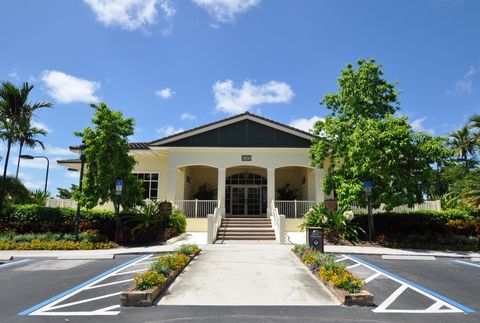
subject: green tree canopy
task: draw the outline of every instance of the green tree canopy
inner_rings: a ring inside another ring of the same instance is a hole
[[[74,194],[74,198],[79,201],[80,205],[90,208],[94,207],[98,204],[103,204],[109,201],[113,202],[117,214],[120,206],[130,208],[142,202],[143,195],[141,183],[132,173],[136,162],[133,156],[129,155],[129,144],[127,138],[134,134],[134,120],[130,118],[124,118],[120,111],[112,111],[105,103],[101,102],[97,105],[93,104],[90,106],[96,110],[92,121],[94,128],[88,127],[82,132],[77,132],[76,135],[82,138],[85,146],[85,158],[87,166],[86,174],[83,180],[83,189],[80,194],[77,190]],[[123,183],[123,191],[120,197],[115,196],[115,184],[117,179],[121,179]]]
[[[354,203],[365,207],[364,181],[373,181],[373,206],[377,207],[383,203],[389,209],[402,204],[412,205],[423,201],[424,195],[431,187],[434,176],[432,164],[441,161],[450,153],[444,144],[444,138],[433,137],[426,133],[413,131],[406,117],[396,117],[395,112],[399,109],[398,92],[395,88],[396,84],[384,80],[382,65],[372,60],[362,60],[357,61],[357,68],[350,64],[342,71],[338,82],[339,88],[337,93],[325,95],[321,102],[330,112],[325,119],[316,123],[314,129],[315,138],[308,153],[313,165],[324,169],[324,190],[328,193],[335,189],[339,204],[346,208]]]

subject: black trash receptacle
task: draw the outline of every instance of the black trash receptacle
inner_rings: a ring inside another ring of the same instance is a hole
[[[307,235],[307,240],[306,242],[308,246],[315,250],[319,251],[323,253],[324,251],[324,235],[323,228],[319,227],[308,227],[306,231]]]

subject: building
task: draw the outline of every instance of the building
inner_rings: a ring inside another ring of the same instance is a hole
[[[313,205],[330,198],[322,190],[322,170],[312,167],[307,154],[313,136],[309,133],[247,112],[150,142],[131,143],[131,152],[138,162],[134,171],[144,184],[146,199],[170,200],[183,209],[188,217],[188,231],[206,231],[207,225],[206,219],[218,206],[223,217],[266,217],[272,215],[272,204],[286,217],[286,231],[297,231],[301,216]],[[79,168],[79,160],[63,160],[58,163],[71,168]],[[282,188],[290,189],[290,196],[282,192]],[[210,195],[208,200],[202,199],[202,195]],[[208,189],[199,193],[200,186]],[[74,151],[78,151],[78,147],[70,147]]]

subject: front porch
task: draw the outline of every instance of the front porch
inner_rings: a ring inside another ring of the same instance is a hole
[[[225,168],[220,168],[204,165],[189,165],[175,169],[176,188],[174,201],[176,205],[184,211],[188,218],[206,218],[208,214],[213,214],[216,207],[220,207],[224,217],[266,217],[271,215],[270,207],[273,201],[280,214],[292,219],[301,218],[310,207],[323,200],[323,193],[321,189],[320,171],[309,167],[295,166],[289,166],[276,168],[266,168],[255,166],[237,166]]]

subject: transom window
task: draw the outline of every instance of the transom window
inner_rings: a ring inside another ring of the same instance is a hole
[[[248,185],[246,184],[255,185],[267,185],[267,180],[266,178],[261,176],[261,175],[245,172],[243,173],[238,173],[230,176],[226,178],[226,185],[237,185],[235,184],[244,185]]]
[[[144,199],[157,199],[158,197],[159,175],[158,173],[145,173],[141,172],[143,173],[134,173],[134,174],[138,179],[142,181],[144,190]]]

